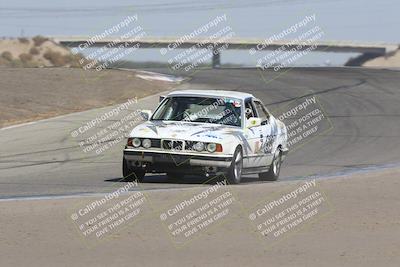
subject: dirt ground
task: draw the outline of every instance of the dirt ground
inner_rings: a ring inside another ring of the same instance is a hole
[[[361,266],[400,266],[400,215],[398,211],[400,204],[400,169],[388,169],[367,173],[362,173],[344,177],[316,180],[319,189],[329,204],[329,208],[310,221],[305,221],[303,226],[281,240],[259,238],[259,233],[249,222],[247,212],[242,212],[221,224],[211,228],[181,247],[177,247],[160,220],[160,211],[150,212],[147,217],[122,229],[107,239],[94,243],[80,233],[71,218],[71,213],[79,207],[83,207],[96,199],[92,197],[77,197],[72,199],[20,200],[1,201],[0,236],[0,257],[2,266],[108,266],[112,265],[125,266]],[[229,187],[243,206],[250,206],[260,200],[271,199],[302,185],[303,181],[242,185]],[[153,208],[163,210],[167,206],[172,206],[185,194],[190,193],[190,189],[183,190],[153,191],[146,194],[146,198],[151,199]],[[236,208],[231,210],[237,212]]]
[[[374,59],[368,61],[363,64],[362,66],[367,67],[376,67],[380,68],[384,67],[395,68],[399,68],[400,66],[400,51],[399,49],[396,51],[391,55],[378,57]]]
[[[0,68],[0,127],[14,124],[46,118],[55,116],[124,102],[135,97],[139,98],[169,89],[172,87],[171,83],[159,81],[150,81],[144,80],[135,76],[135,72],[114,70],[92,71],[83,70],[78,68]]]

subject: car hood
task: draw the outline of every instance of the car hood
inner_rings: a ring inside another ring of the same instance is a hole
[[[241,129],[237,127],[214,124],[201,123],[185,122],[157,121],[149,121],[139,125],[133,129],[130,135],[132,137],[146,138],[177,139],[189,140],[198,141],[208,141],[210,142],[224,139],[227,135],[231,136],[239,133]]]

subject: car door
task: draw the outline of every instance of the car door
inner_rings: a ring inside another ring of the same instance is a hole
[[[274,148],[275,142],[277,137],[276,134],[276,123],[273,117],[269,113],[261,101],[257,99],[252,100],[258,117],[261,118],[260,135],[261,148],[259,153],[263,154],[262,155],[262,162],[261,166],[270,165],[273,158],[271,152]]]
[[[264,160],[264,154],[262,150],[263,139],[262,141],[263,134],[262,125],[244,129],[246,138],[244,146],[244,158],[243,163],[245,168],[252,168],[261,166],[265,165]],[[245,118],[246,120],[252,117],[258,117],[253,101],[250,98],[245,100]]]

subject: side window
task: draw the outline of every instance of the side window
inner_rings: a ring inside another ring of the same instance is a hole
[[[256,112],[255,114],[254,108],[251,102],[252,101],[247,100],[245,103],[245,113],[246,119],[249,119],[251,117],[256,117]]]
[[[254,102],[258,115],[262,120],[262,122],[264,122],[268,120],[269,118],[269,114],[266,110],[263,105],[260,101],[254,101]]]

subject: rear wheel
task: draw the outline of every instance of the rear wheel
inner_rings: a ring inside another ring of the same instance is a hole
[[[243,165],[243,156],[242,151],[240,147],[237,147],[233,156],[232,161],[227,173],[227,178],[229,183],[232,184],[239,184],[241,180],[242,171]]]
[[[268,172],[260,173],[259,174],[259,179],[265,181],[275,181],[278,179],[280,171],[282,160],[282,154],[280,150],[278,149],[277,149],[274,155],[274,157]]]
[[[145,171],[144,169],[134,168],[130,167],[128,163],[124,157],[123,161],[123,165],[122,168],[124,180],[128,181],[132,181],[137,180],[138,182],[142,182],[145,175]]]

